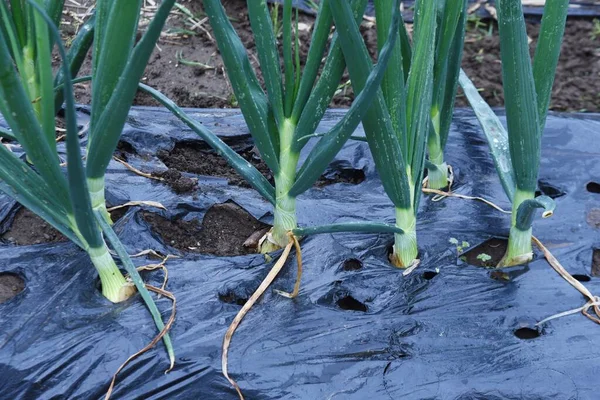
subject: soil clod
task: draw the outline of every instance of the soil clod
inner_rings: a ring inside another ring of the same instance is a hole
[[[161,178],[173,189],[176,194],[181,194],[193,191],[197,188],[197,180],[195,179],[184,176],[181,172],[176,169],[169,168],[167,171],[159,172],[153,172],[152,175]]]

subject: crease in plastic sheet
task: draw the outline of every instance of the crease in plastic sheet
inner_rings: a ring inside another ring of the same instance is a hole
[[[600,371],[600,337],[597,326],[582,316],[570,316],[546,323],[539,338],[521,341],[513,332],[524,321],[533,322],[582,305],[585,300],[539,257],[510,283],[491,279],[487,270],[462,264],[448,239],[452,237],[474,244],[508,233],[510,218],[481,203],[455,199],[433,202],[424,196],[417,221],[422,265],[406,278],[385,260],[393,235],[337,234],[306,238],[302,243],[305,268],[300,295],[292,301],[268,291],[252,310],[236,333],[230,349],[230,370],[248,399],[597,399],[596,381]],[[137,297],[119,305],[108,304],[94,288],[96,273],[83,251],[68,243],[18,247],[0,243],[0,271],[23,275],[27,289],[0,307],[0,398],[10,399],[98,399],[103,397],[113,373],[126,358],[149,342],[156,332],[148,312]],[[231,292],[239,296],[251,293],[270,269],[259,255],[228,257],[182,253],[182,258],[168,260],[169,288],[178,298],[177,318],[171,332],[177,357],[175,369],[166,376],[167,356],[160,344],[131,363],[118,377],[114,399],[236,399],[236,394],[220,372],[221,343],[226,328],[241,306],[220,301],[219,294]],[[600,206],[600,195],[586,191],[586,183],[600,179],[600,117],[593,115],[550,115],[543,141],[541,179],[565,192],[552,218],[535,220],[534,231],[572,274],[590,274],[593,247],[600,247],[600,231],[586,222],[587,213]],[[367,179],[358,185],[339,184],[312,189],[298,199],[299,222],[304,226],[363,219],[393,222],[394,208],[382,190],[366,143],[349,141],[333,164],[362,169]],[[113,205],[135,200],[159,201],[168,211],[150,210],[169,217],[202,218],[211,205],[232,200],[266,222],[271,222],[270,205],[253,190],[227,185],[226,179],[200,177],[199,192],[178,197],[164,184],[132,174],[117,162],[111,162],[107,176],[108,201]],[[456,192],[490,199],[509,208],[475,117],[470,111],[458,110],[452,128],[446,156],[456,172]],[[197,136],[162,109],[133,108],[122,138],[137,152],[127,160],[144,171],[165,168],[153,154],[183,141],[201,144]],[[133,207],[116,223],[116,230],[131,254],[150,248],[165,254],[177,254],[142,220],[139,207]],[[237,146],[250,144],[243,117],[236,110],[192,110],[193,116]],[[9,228],[17,206],[4,196],[0,196],[0,233]],[[280,290],[292,287],[295,277],[294,259],[272,286]],[[362,260],[362,269],[346,272],[341,266],[349,257]],[[328,111],[320,130],[334,125],[343,111]],[[363,311],[344,310],[339,305],[351,298]],[[584,283],[595,294],[600,293],[600,278]],[[421,273],[438,269],[440,274],[427,281]],[[162,276],[157,272],[144,276],[157,285]],[[158,306],[167,315],[170,303],[159,299]],[[141,258],[133,259],[138,266],[155,261]],[[80,119],[86,120],[86,108],[80,109]]]

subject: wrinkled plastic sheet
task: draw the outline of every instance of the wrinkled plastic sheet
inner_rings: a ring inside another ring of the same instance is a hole
[[[553,271],[540,255],[509,283],[491,279],[488,270],[463,264],[448,240],[453,237],[475,245],[491,237],[507,235],[510,218],[479,202],[454,199],[433,202],[425,196],[420,207],[418,227],[421,265],[408,277],[385,260],[392,234],[334,234],[308,237],[301,243],[305,267],[300,295],[292,300],[276,295],[272,289],[291,290],[296,276],[295,261],[290,260],[281,275],[246,317],[231,344],[229,369],[248,399],[590,399],[598,399],[597,378],[600,374],[600,327],[579,314],[547,322],[540,337],[525,341],[513,335],[516,328],[585,304],[584,298]],[[101,399],[113,373],[125,359],[148,343],[157,332],[139,296],[121,304],[109,304],[94,288],[96,272],[84,253],[70,243],[18,247],[0,244],[0,271],[17,273],[26,279],[27,289],[0,307],[0,398],[11,399]],[[228,257],[178,253],[142,220],[139,207],[133,207],[116,225],[116,230],[131,255],[147,249],[181,256],[168,261],[169,289],[177,295],[178,313],[171,333],[177,357],[175,369],[165,375],[168,362],[162,343],[133,362],[119,375],[114,399],[237,399],[237,395],[221,374],[221,346],[224,333],[241,306],[220,301],[219,294],[230,293],[247,299],[272,267],[259,255]],[[540,177],[564,191],[553,218],[535,221],[534,231],[572,274],[589,274],[593,247],[600,247],[600,231],[586,223],[586,213],[600,205],[600,195],[586,191],[586,183],[600,178],[600,117],[595,115],[550,115],[544,139]],[[359,185],[341,184],[312,189],[298,199],[299,222],[305,226],[346,221],[369,220],[393,222],[394,209],[382,189],[366,143],[352,141],[344,147],[333,166],[362,169],[368,178]],[[121,165],[112,161],[107,174],[108,201],[113,205],[135,200],[155,200],[168,207],[163,216],[201,219],[211,205],[233,200],[262,221],[271,222],[270,207],[255,191],[227,185],[224,179],[200,176],[200,192],[177,197],[167,186],[129,172]],[[446,152],[456,172],[455,192],[492,199],[504,208],[508,206],[479,127],[471,111],[457,111]],[[165,168],[153,154],[183,141],[201,143],[196,135],[162,109],[133,108],[122,138],[139,153],[128,161],[144,171]],[[243,119],[236,110],[190,110],[193,116],[230,141],[249,140]],[[3,196],[0,202],[3,231],[9,226],[16,205]],[[336,303],[348,295],[364,305],[366,311],[343,310]],[[363,269],[345,272],[341,264],[351,257],[362,261]],[[332,126],[344,111],[328,111],[320,129]],[[584,283],[595,294],[600,293],[600,278]],[[144,275],[151,282],[159,285],[161,277],[159,272]],[[157,301],[166,318],[170,305],[165,299]],[[155,263],[155,259],[134,258],[136,265]],[[432,280],[424,279],[424,271],[440,271]],[[85,124],[86,108],[79,113]]]
[[[568,13],[569,17],[585,17],[592,18],[600,16],[600,2],[593,0],[571,0]],[[492,13],[496,6],[496,0],[469,0],[469,6],[475,14],[482,18],[496,18]],[[530,18],[533,21],[541,19],[544,7],[537,2],[533,1],[523,1],[523,9],[525,16]],[[311,6],[310,0],[292,0],[293,6],[303,11],[311,14],[315,14],[315,10]],[[413,22],[413,12],[415,0],[406,0],[402,2],[405,10],[403,15],[405,20],[409,22]],[[373,0],[369,0],[365,14],[371,16],[375,16],[374,4]],[[284,0],[268,0],[272,3],[283,3]],[[319,0],[311,0],[317,4]]]

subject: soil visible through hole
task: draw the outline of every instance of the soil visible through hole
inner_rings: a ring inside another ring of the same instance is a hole
[[[22,278],[15,274],[9,273],[0,273],[0,304],[4,303],[17,295],[24,290],[25,286],[25,282]]]
[[[490,268],[497,266],[506,252],[508,246],[508,242],[506,239],[496,238],[492,238],[462,254],[460,258],[471,265]]]
[[[167,182],[177,193],[181,193],[192,190],[194,187],[181,181],[182,177],[180,171],[207,176],[217,176],[226,178],[229,184],[244,187],[251,187],[233,168],[229,166],[226,160],[211,150],[205,149],[201,149],[198,145],[186,143],[182,143],[175,146],[173,150],[169,151],[159,151],[157,155],[161,160],[169,169],[167,172],[154,173],[153,175],[165,178]],[[273,184],[273,178],[270,170],[267,166],[260,158],[257,151],[251,146],[249,146],[238,152],[241,156],[253,165]]]
[[[9,230],[2,235],[2,239],[16,245],[31,245],[45,243],[67,242],[67,238],[42,219],[22,206],[17,212]]]
[[[522,327],[514,331],[514,335],[518,338],[523,340],[527,340],[534,339],[540,336],[540,333],[538,329],[536,329],[528,327]]]
[[[266,233],[269,226],[259,221],[238,205],[233,202],[221,203],[211,207],[206,213],[201,224],[196,220],[187,221],[181,220],[169,220],[156,214],[144,211],[142,215],[145,221],[150,224],[153,231],[160,235],[167,244],[179,250],[222,256],[234,256],[254,253],[256,249],[244,246],[245,241],[256,232],[262,230]]]
[[[184,176],[182,172],[192,173],[198,175],[223,177],[232,185],[249,188],[248,182],[231,167],[224,158],[218,155],[213,151],[192,143],[179,143],[170,151],[159,151],[157,155],[160,159],[169,169],[166,171],[154,172],[153,175],[164,179],[167,184],[177,193],[185,193],[195,189],[197,183],[195,179]],[[322,187],[338,183],[359,184],[365,180],[365,174],[363,170],[334,165],[326,174],[320,177],[315,186]],[[238,152],[243,158],[254,166],[270,183],[274,184],[272,172],[260,157],[257,148],[249,145]]]
[[[596,277],[600,277],[600,249],[594,249],[593,252],[592,263],[591,272],[592,276]]]

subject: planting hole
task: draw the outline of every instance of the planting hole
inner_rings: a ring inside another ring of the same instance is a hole
[[[572,274],[573,278],[580,282],[587,282],[591,281],[591,280],[590,276],[582,274]]]
[[[167,185],[172,188],[175,193],[181,194],[194,191],[197,187],[197,179],[188,177],[183,175],[179,170],[170,168],[169,170],[158,172],[153,172],[152,175],[159,178],[162,178]]]
[[[218,297],[220,301],[230,304],[238,304],[236,305],[242,306],[248,301],[247,297],[237,295],[233,290],[229,290],[224,293],[219,293]]]
[[[317,187],[321,187],[331,185],[337,183],[346,183],[356,185],[362,183],[366,178],[365,172],[361,169],[349,168],[339,168],[323,174],[315,184]]]
[[[541,332],[537,329],[532,328],[528,327],[522,327],[520,328],[519,328],[514,331],[514,335],[518,338],[523,340],[527,340],[534,339],[540,336]]]
[[[151,225],[153,231],[159,234],[166,244],[182,251],[189,251],[220,256],[235,256],[255,253],[255,250],[244,245],[249,237],[257,231],[265,229],[269,226],[261,222],[233,201],[229,201],[224,203],[211,206],[206,212],[201,223],[196,219],[188,221],[181,219],[170,220],[154,213],[142,212],[142,216],[147,223]]]
[[[368,309],[366,305],[349,295],[347,295],[338,299],[336,303],[340,308],[344,310],[348,310],[366,312]]]
[[[468,251],[460,255],[460,258],[471,265],[488,268],[492,268],[499,264],[505,253],[508,246],[508,240],[500,238],[491,238],[477,246],[474,247]]]
[[[1,236],[1,238],[15,245],[33,245],[37,244],[63,242],[67,240],[64,236],[49,224],[27,209],[22,206],[17,212],[11,225],[8,231]]]
[[[591,275],[595,277],[600,277],[600,249],[594,249],[593,251],[592,262],[591,271]]]
[[[362,269],[363,265],[361,261],[357,259],[353,258],[344,261],[343,268],[346,271],[354,271]]]
[[[431,271],[424,271],[422,275],[423,279],[427,280],[431,280],[432,279],[439,274],[437,273],[439,272]]]
[[[114,210],[109,212],[111,219],[113,222],[117,222],[119,220],[126,214],[129,209],[129,207],[119,207],[121,208],[114,209]]]
[[[119,141],[117,145],[117,147],[114,154],[119,158],[127,162],[129,158],[129,155],[133,155],[137,154],[137,153],[131,144],[127,142],[123,141]]]
[[[536,197],[541,195],[545,195],[553,199],[555,199],[566,195],[565,191],[547,181],[542,179],[538,181],[538,188],[540,189],[535,192]]]
[[[170,169],[205,176],[217,176],[227,179],[229,184],[249,188],[250,186],[228,163],[225,158],[218,155],[204,144],[193,142],[180,142],[170,151],[161,150],[157,152],[158,158]],[[254,147],[248,144],[242,145],[238,144],[233,146],[234,150],[255,167],[273,184],[273,177],[267,165],[262,161]]]
[[[600,194],[600,184],[592,181],[593,182],[589,182],[586,186],[587,191],[591,193],[593,193]]]
[[[25,282],[19,275],[11,273],[0,273],[0,304],[8,301],[23,291],[25,287]]]

